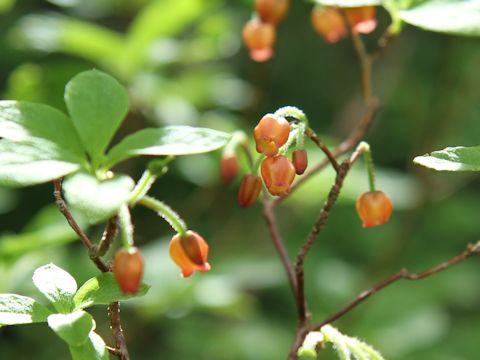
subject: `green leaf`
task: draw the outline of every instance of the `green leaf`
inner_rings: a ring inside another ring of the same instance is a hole
[[[225,145],[232,135],[212,129],[186,126],[168,126],[163,128],[150,128],[141,130],[128,136],[115,146],[109,152],[105,161],[105,167],[108,168],[120,161],[124,160],[131,157],[142,155],[183,155],[196,154],[208,152],[215,150]]]
[[[0,185],[13,187],[34,185],[55,179],[76,171],[80,168],[80,164],[62,160],[63,155],[56,147],[45,141],[38,140],[34,143],[15,143],[5,139],[0,141]]]
[[[108,351],[104,342],[102,338],[97,334],[93,331],[91,331],[87,340],[83,345],[79,346],[71,346],[69,347],[71,355],[73,360],[109,360],[109,356]]]
[[[128,110],[128,98],[126,90],[111,76],[97,70],[92,70],[81,73],[73,78],[67,85],[65,91],[65,99],[69,113],[84,145],[84,147],[90,155],[94,166],[98,164],[105,150],[124,118]]]
[[[44,322],[51,313],[46,307],[31,298],[14,294],[0,294],[0,325],[4,325],[25,324],[39,322]]]
[[[96,223],[109,218],[118,212],[119,208],[128,201],[131,191],[134,186],[134,182],[129,176],[119,175],[107,180],[101,181],[89,174],[83,173],[78,173],[66,179],[63,185],[66,200],[72,207],[82,213],[92,223]]]
[[[53,314],[48,317],[48,325],[57,335],[69,345],[78,346],[84,344],[87,340],[91,331],[95,328],[95,323],[91,315],[81,310],[66,314]]]
[[[431,1],[426,1],[410,8],[400,11],[400,17],[406,22],[410,24],[427,30],[446,33],[477,37],[480,36],[480,1],[476,0],[433,0]]]
[[[52,262],[35,270],[32,280],[37,289],[45,295],[47,299],[52,302],[56,310],[62,313],[67,313],[73,310],[73,297],[77,289],[77,285],[75,280],[69,273],[53,264]]]
[[[448,147],[439,151],[434,151],[430,154],[415,157],[413,161],[417,164],[439,171],[480,171],[480,146],[476,146],[474,147]]]
[[[328,6],[349,7],[354,7],[371,6],[380,5],[382,1],[380,0],[314,0],[315,3]]]
[[[63,113],[47,105],[37,104],[27,102],[7,101],[0,101],[0,137],[16,143],[21,142],[26,142],[32,144],[36,144],[40,141],[39,145],[45,146],[52,154],[56,154],[55,160],[64,160],[72,162],[82,162],[85,158],[84,150],[79,137],[70,119]]]
[[[142,284],[137,294],[133,295],[125,295],[119,287],[113,273],[105,273],[90,279],[82,285],[75,295],[74,300],[75,308],[80,309],[95,305],[106,305],[116,301],[121,301],[130,299],[136,297],[144,296],[149,291],[149,286],[145,284]]]

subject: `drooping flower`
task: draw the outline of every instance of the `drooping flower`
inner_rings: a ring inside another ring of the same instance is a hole
[[[311,19],[313,27],[317,33],[319,33],[326,41],[330,43],[334,43],[338,41],[343,37],[347,36],[347,30],[345,22],[343,17],[338,8],[334,7],[318,5],[313,8],[311,15]]]
[[[375,6],[365,6],[363,7],[345,8],[345,14],[347,19],[351,27],[353,32],[367,34],[373,32],[375,29],[377,24],[376,15],[376,10]]]
[[[288,122],[285,118],[277,116],[273,114],[268,114],[262,117],[262,118],[254,129],[254,137],[256,144],[256,150],[260,153],[262,153],[267,156],[273,156],[277,154],[280,147],[286,143],[289,137],[290,130],[290,126]]]
[[[184,236],[177,234],[171,239],[169,251],[171,259],[181,268],[181,273],[182,277],[188,277],[192,275],[194,271],[198,271],[205,272],[209,271],[211,267],[207,261],[208,255],[208,245],[204,239],[196,232],[188,230]]]
[[[124,294],[135,294],[138,292],[142,279],[144,268],[144,262],[140,251],[135,247],[128,249],[119,249],[115,255],[113,263],[113,273],[121,289]]]
[[[220,174],[222,179],[224,183],[228,183],[234,178],[237,176],[239,170],[239,166],[237,158],[235,154],[231,154],[225,154],[221,157],[220,164]]]
[[[249,207],[255,203],[258,197],[262,187],[262,182],[259,176],[248,174],[243,177],[240,186],[238,194],[238,200],[239,206],[245,208]]]
[[[289,0],[256,0],[255,5],[256,11],[262,22],[269,23],[276,25],[281,22],[287,13],[289,5]]]
[[[297,175],[300,175],[304,173],[308,165],[308,156],[306,151],[302,149],[302,150],[296,149],[298,150],[293,151],[292,156],[292,162],[294,166]]]
[[[363,193],[357,200],[356,205],[357,212],[362,222],[364,228],[373,227],[387,223],[393,211],[393,205],[390,197],[381,191],[372,191]]]
[[[270,194],[278,196],[286,195],[290,192],[290,188],[295,176],[295,169],[293,165],[287,157],[283,155],[278,155],[273,157],[268,157],[264,159],[261,165],[261,172],[265,185],[270,193]]]
[[[257,19],[252,19],[245,24],[242,33],[244,42],[250,53],[250,57],[255,61],[260,62],[266,61],[272,57],[273,53],[273,47],[276,37],[276,31],[274,25],[262,22]]]

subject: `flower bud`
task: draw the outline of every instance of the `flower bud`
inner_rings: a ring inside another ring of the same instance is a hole
[[[357,212],[362,221],[364,228],[373,227],[387,223],[391,215],[393,209],[393,205],[390,197],[381,191],[364,192],[357,200],[356,205]]]
[[[279,196],[288,194],[290,192],[290,188],[295,176],[295,169],[293,165],[287,157],[283,155],[278,155],[274,157],[268,157],[264,159],[261,165],[261,174],[268,191],[273,195]]]
[[[245,175],[242,180],[241,183],[238,194],[238,200],[239,206],[245,208],[249,207],[255,203],[258,197],[262,187],[262,182],[259,176],[251,175]]]
[[[300,175],[304,173],[307,167],[308,163],[308,156],[306,151],[304,150],[294,150],[292,154],[292,161],[297,175]]]
[[[225,154],[221,157],[220,166],[220,173],[224,183],[228,183],[234,178],[235,178],[238,173],[239,169],[239,166],[237,158],[235,154]]]
[[[122,249],[118,250],[114,258],[113,265],[113,273],[121,289],[124,294],[135,294],[138,292],[143,274],[144,268],[144,262],[140,251],[135,247],[128,249]]]
[[[250,57],[255,61],[260,62],[266,61],[272,57],[273,53],[273,45],[275,41],[276,35],[275,27],[269,23],[263,23],[257,19],[252,19],[246,23],[243,29],[243,36],[244,42],[250,53]]]
[[[269,23],[276,25],[284,18],[287,13],[289,4],[289,0],[256,0],[255,3],[256,11],[262,22]]]
[[[340,40],[341,38],[346,36],[347,32],[344,19],[338,8],[332,7],[327,7],[318,5],[313,8],[311,15],[311,19],[313,27],[325,40],[330,43],[334,43]]]
[[[181,268],[181,273],[182,277],[188,277],[192,275],[194,271],[198,271],[205,272],[209,271],[211,267],[207,261],[208,253],[208,245],[204,239],[196,232],[188,230],[184,236],[177,234],[171,239],[169,251],[171,259]]]
[[[377,23],[376,18],[376,10],[375,6],[366,6],[364,7],[345,8],[345,14],[347,19],[351,27],[353,32],[366,34],[374,31],[376,27]]]
[[[254,137],[256,144],[256,150],[260,153],[262,153],[267,156],[273,156],[277,154],[280,147],[286,143],[288,139],[290,131],[290,127],[288,121],[284,118],[272,114],[264,115],[254,130]]]

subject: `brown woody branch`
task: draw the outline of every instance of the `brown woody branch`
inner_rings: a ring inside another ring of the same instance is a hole
[[[401,279],[411,280],[412,281],[421,280],[443,271],[464,261],[474,255],[480,255],[480,240],[474,245],[469,244],[465,250],[459,255],[453,257],[448,260],[419,273],[411,273],[405,268],[394,274],[388,277],[369,289],[361,293],[350,303],[318,324],[312,326],[310,330],[311,331],[319,330],[323,326],[340,318],[351,311],[368,298],[390,285]]]
[[[101,240],[99,246],[94,245],[76,221],[67,206],[62,196],[62,179],[56,179],[54,182],[54,195],[57,206],[59,210],[64,216],[71,227],[80,238],[82,242],[87,249],[89,253],[90,258],[101,272],[107,272],[111,271],[110,265],[104,262],[100,256],[106,253],[117,232],[117,221],[116,216],[109,220]],[[107,347],[108,351],[112,354],[116,356],[121,360],[129,360],[128,350],[121,325],[120,314],[120,306],[119,302],[114,302],[109,305],[108,310],[111,326],[112,333],[115,339],[116,344],[116,348]]]

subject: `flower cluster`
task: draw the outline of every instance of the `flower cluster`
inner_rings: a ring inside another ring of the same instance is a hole
[[[311,15],[311,19],[313,27],[328,43],[335,43],[348,34],[347,25],[348,25],[353,33],[363,33],[365,34],[373,32],[377,25],[376,16],[376,8],[372,6],[356,7],[339,9],[338,7],[317,5],[313,9]]]
[[[256,16],[245,24],[243,31],[243,36],[244,42],[250,53],[250,57],[255,61],[260,62],[266,61],[272,57],[273,53],[273,48],[276,38],[276,27],[284,18],[288,10],[289,4],[289,0],[256,0],[255,2]]]

